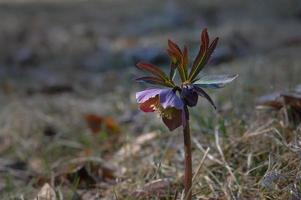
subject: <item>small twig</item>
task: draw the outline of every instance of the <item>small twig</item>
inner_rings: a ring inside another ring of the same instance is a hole
[[[205,152],[203,157],[200,162],[198,167],[192,179],[193,184],[202,167],[206,158],[208,153],[209,153],[210,149],[209,147],[208,147]]]
[[[201,150],[201,152],[205,153],[205,151],[206,151],[203,147],[198,141],[197,139],[193,137],[192,140],[196,146],[197,148]],[[221,165],[223,164],[223,162],[216,158],[212,155],[208,153],[207,157],[212,161],[213,161]]]
[[[229,173],[232,177],[234,181],[238,184],[238,182],[232,171],[231,167],[230,167],[225,158],[224,154],[220,145],[219,138],[219,132],[217,127],[215,130],[215,141],[217,149],[220,155],[225,166]]]
[[[209,177],[205,175],[204,178],[212,193],[215,194],[216,194],[216,190],[214,189],[213,182]]]

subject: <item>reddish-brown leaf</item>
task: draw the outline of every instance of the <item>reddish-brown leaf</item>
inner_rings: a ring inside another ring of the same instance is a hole
[[[209,45],[209,36],[207,30],[207,28],[206,28],[202,31],[201,38],[202,44],[204,45],[204,49],[207,49]]]
[[[209,59],[216,47],[219,39],[218,37],[216,38],[212,41],[212,42],[209,47],[206,55],[206,59],[205,64],[207,63]]]
[[[211,55],[216,47],[218,42],[218,38],[215,38],[209,46],[209,38],[208,33],[206,28],[202,33],[201,39],[202,43],[199,52],[194,61],[193,66],[191,70],[189,75],[189,79],[190,81],[194,81],[194,80],[207,63],[210,58]]]
[[[56,184],[71,183],[71,184],[78,180],[78,187],[82,187],[86,188],[94,185],[101,182],[111,183],[115,182],[113,181],[116,177],[116,167],[101,159],[97,157],[79,157],[72,160],[68,160],[63,164],[54,169],[55,174],[54,178]]]
[[[111,117],[108,117],[104,118],[104,124],[107,132],[111,134],[120,133],[120,127],[118,123]]]
[[[159,78],[150,76],[142,76],[144,77],[140,77],[135,79],[136,81],[140,81],[152,84],[167,86],[168,86],[170,85],[166,83],[166,82]]]
[[[154,65],[149,63],[140,62],[136,64],[137,68],[138,68],[142,70],[149,72],[154,75],[164,80],[167,80],[168,78],[164,72],[160,69]]]
[[[209,44],[209,38],[208,33],[206,28],[202,31],[201,38],[201,45],[198,53],[193,63],[193,65],[189,75],[189,79],[192,80],[193,78],[191,77],[195,77],[197,73],[199,67],[204,65],[203,64],[203,63],[206,58],[206,56]]]
[[[175,64],[179,63],[181,59],[181,57],[180,57],[172,51],[169,49],[167,49],[167,52],[170,58],[171,58],[171,63],[172,61],[173,66],[177,66]]]
[[[86,122],[92,133],[97,134],[101,129],[102,124],[104,120],[104,118],[100,116],[93,114],[87,114],[85,117]]]
[[[182,66],[185,76],[185,80],[187,79],[188,75],[188,50],[187,46],[184,46],[183,57],[183,61]]]
[[[85,117],[86,122],[89,128],[93,134],[97,134],[102,130],[106,131],[110,134],[120,133],[120,128],[118,124],[113,118],[109,117],[100,116],[95,114],[86,114]]]
[[[301,93],[297,92],[299,91],[296,91],[292,92],[277,92],[269,94],[262,96],[257,99],[257,105],[262,106],[270,107],[276,109],[280,109],[285,106],[289,106],[296,110],[297,110],[301,111]]]
[[[182,53],[178,45],[172,41],[170,40],[168,40],[168,46],[171,51],[180,56],[182,55]]]

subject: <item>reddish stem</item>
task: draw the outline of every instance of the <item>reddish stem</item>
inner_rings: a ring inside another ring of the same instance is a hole
[[[192,161],[191,144],[190,133],[189,120],[187,120],[186,124],[183,130],[184,140],[185,162],[184,160],[184,164],[185,166],[184,179],[184,186],[185,200],[191,200],[192,198],[192,193],[190,187],[191,189],[192,183]],[[185,116],[189,116],[188,109],[186,106],[185,111],[187,115]]]

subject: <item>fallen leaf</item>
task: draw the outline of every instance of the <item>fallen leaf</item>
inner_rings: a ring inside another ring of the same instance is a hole
[[[85,118],[86,122],[92,133],[96,134],[100,132],[102,123],[103,123],[103,117],[93,114],[89,114],[85,116]]]
[[[282,94],[282,96],[284,100],[284,104],[292,107],[297,110],[300,110],[301,112],[301,93],[289,93],[285,94]]]
[[[287,107],[287,106],[291,107],[296,110],[299,111],[301,110],[301,95],[300,86],[297,86],[295,90],[290,92],[282,91],[269,94],[262,96],[257,99],[257,105],[260,106],[265,106],[270,107],[276,109],[280,109],[285,106]]]
[[[63,183],[67,181],[72,184],[77,183],[79,187],[83,188],[90,187],[98,183],[102,182],[106,182],[113,183],[116,177],[115,171],[116,173],[115,167],[111,165],[100,159],[91,157],[87,157],[83,158],[79,158],[68,161],[68,163],[58,168],[55,177],[57,183]]]
[[[260,106],[269,107],[277,109],[279,109],[281,108],[283,103],[281,101],[281,93],[279,92],[274,92],[276,93],[267,94],[262,96],[257,99],[257,105]]]
[[[118,124],[113,118],[109,117],[105,118],[104,117],[104,122],[106,129],[109,133],[118,133],[120,132],[120,128]]]
[[[102,130],[110,134],[115,134],[120,132],[120,128],[118,123],[111,117],[107,117],[94,114],[88,114],[86,115],[85,116],[85,120],[88,126],[92,133],[97,134]]]
[[[283,91],[277,92],[270,94],[265,95],[257,99],[257,108],[267,108],[265,107],[271,108],[277,110],[284,111],[284,115],[283,115],[286,122],[288,122],[292,123],[296,125],[301,121],[301,95],[300,86],[297,86],[295,90],[291,91]]]

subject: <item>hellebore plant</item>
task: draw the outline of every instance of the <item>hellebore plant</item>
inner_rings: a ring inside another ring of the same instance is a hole
[[[175,43],[168,39],[168,47],[167,51],[171,60],[169,76],[167,75],[158,67],[148,63],[141,62],[137,64],[137,68],[150,73],[151,75],[138,78],[136,80],[140,82],[145,82],[150,84],[163,86],[166,88],[157,88],[147,89],[136,93],[136,99],[141,110],[145,112],[157,112],[162,119],[163,122],[171,132],[178,127],[183,126],[185,158],[184,191],[186,200],[191,200],[192,171],[191,156],[191,144],[189,122],[189,112],[188,107],[193,107],[197,104],[199,96],[206,98],[216,110],[216,106],[210,97],[203,89],[216,89],[224,86],[235,79],[238,75],[216,75],[198,76],[201,71],[207,63],[217,44],[219,38],[215,38],[210,44],[207,29],[203,29],[201,36],[201,45],[198,53],[189,71],[188,50],[185,45],[183,51]],[[174,80],[177,71],[178,72],[181,82],[180,86],[175,84]]]

